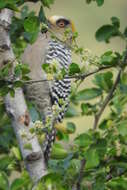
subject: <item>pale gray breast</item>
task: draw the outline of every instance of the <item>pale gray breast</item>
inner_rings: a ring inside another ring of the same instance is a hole
[[[31,71],[29,75],[32,80],[35,80],[46,79],[46,75],[43,71],[42,69],[42,65],[44,62],[48,44],[50,36],[43,34],[40,33],[38,37],[38,38],[34,44],[30,45],[26,48],[24,53],[22,57],[22,61],[23,63],[27,63],[29,66]],[[26,98],[34,103],[37,109],[40,113],[42,116],[42,113],[44,117],[46,117],[48,110],[49,107],[51,107],[51,103],[50,92],[49,83],[48,81],[46,82],[34,83],[26,85],[25,86],[25,94]]]

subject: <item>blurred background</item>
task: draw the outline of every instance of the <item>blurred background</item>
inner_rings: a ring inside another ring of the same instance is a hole
[[[124,29],[127,25],[127,0],[105,0],[105,2],[103,6],[102,7],[98,7],[95,1],[90,4],[86,4],[85,0],[55,0],[55,2],[51,7],[51,9],[45,9],[46,15],[47,17],[53,15],[62,15],[74,21],[75,27],[79,34],[78,45],[91,50],[93,54],[101,55],[104,51],[111,49],[117,51],[122,52],[125,47],[124,41],[118,38],[117,37],[112,40],[111,40],[109,44],[106,44],[102,42],[100,43],[96,41],[95,37],[95,33],[97,29],[101,26],[105,24],[110,24],[110,19],[112,16],[116,16],[120,19],[121,25],[121,30],[125,30]],[[78,128],[77,133],[78,133],[82,132],[90,127],[92,127],[93,121],[93,117],[88,117],[90,116],[84,117],[85,116],[81,117],[75,118],[74,117],[73,122],[77,124]],[[37,5],[31,3],[30,5],[32,9],[38,11],[39,9],[39,4]],[[89,87],[89,84],[91,84],[90,80],[91,80],[89,77],[88,79],[84,81],[84,86]],[[103,115],[107,114],[107,109],[104,114]]]

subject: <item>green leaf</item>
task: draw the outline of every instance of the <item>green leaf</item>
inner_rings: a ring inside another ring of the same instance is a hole
[[[81,147],[87,147],[92,144],[93,141],[91,136],[90,135],[86,133],[82,133],[82,134],[75,138],[75,143]]]
[[[75,124],[71,122],[67,122],[67,132],[71,134],[74,133],[75,133],[76,129],[76,128]]]
[[[39,21],[37,17],[33,16],[31,16],[32,17],[28,17],[26,20],[25,18],[24,24],[24,28],[26,32],[30,32],[31,33],[37,31],[38,31],[39,27]]]
[[[93,168],[98,166],[100,161],[99,158],[99,156],[97,150],[93,148],[89,148],[91,149],[88,149],[85,155],[86,161],[86,167],[85,165],[86,169]]]
[[[8,64],[5,65],[0,71],[0,77],[3,78],[9,75],[9,71],[11,70],[12,66],[11,62],[10,64],[8,60]]]
[[[0,127],[0,151],[2,150],[4,152],[9,152],[10,148],[10,146],[14,143],[15,139],[12,128],[7,124],[11,124],[10,123],[6,117],[5,116],[4,120],[1,120]]]
[[[13,44],[13,48],[14,52],[17,57],[20,57],[21,55],[24,51],[27,46],[27,42],[25,40],[15,36],[14,34],[15,38],[15,42]],[[12,39],[12,41],[13,41],[13,40]]]
[[[102,93],[101,89],[95,88],[89,88],[91,89],[86,89],[82,90],[77,93],[76,99],[80,101],[86,100],[90,100],[95,98],[101,95],[102,95]]]
[[[93,184],[92,189],[93,190],[107,190],[105,182],[104,174],[102,173],[98,178],[97,176],[97,180],[96,178]]]
[[[95,36],[98,41],[102,41],[109,42],[109,39],[114,36],[118,35],[118,29],[115,27],[111,25],[105,25],[101,27],[100,27],[96,32]]]
[[[21,65],[19,64],[17,64],[14,69],[15,76],[17,77],[21,75],[22,73],[21,69]]]
[[[30,69],[28,64],[22,64],[21,66],[22,74],[24,75],[30,73]]]
[[[15,11],[19,11],[16,4],[19,0],[5,0],[7,1],[1,0],[0,3],[0,9],[7,8],[11,9]]]
[[[11,187],[11,189],[9,190],[20,190],[24,187],[25,183],[26,183],[24,179],[20,178],[16,179],[12,182]]]
[[[6,1],[0,1],[0,9],[2,9],[6,7],[7,3]]]
[[[100,158],[100,159],[104,159],[103,158],[107,151],[107,140],[105,139],[100,139],[96,142],[98,143],[92,147],[96,147],[95,148]]]
[[[5,157],[4,155],[1,159],[0,157],[0,170],[2,171],[6,171],[8,169],[8,165],[12,162],[12,158],[10,158],[7,154]]]
[[[15,81],[14,84],[15,89],[16,88],[21,87],[23,86],[23,82],[21,81]]]
[[[110,90],[113,84],[113,76],[112,72],[108,72],[104,73],[96,74],[93,81],[94,83],[95,84],[101,88],[102,89],[106,91],[107,92]]]
[[[21,75],[25,75],[29,73],[30,73],[30,69],[28,64],[17,64],[14,70],[15,76],[17,77]],[[18,81],[17,80],[17,82],[18,82]],[[21,82],[21,81],[20,80],[20,82]]]
[[[13,88],[9,88],[9,92],[12,98],[13,97],[15,96],[15,92]]]
[[[93,1],[91,0],[86,0],[86,3],[89,4]]]
[[[103,130],[107,129],[107,122],[108,122],[105,118],[99,125],[99,129]]]
[[[108,51],[104,53],[100,58],[100,64],[103,65],[118,65],[118,62],[120,57],[116,52]]]
[[[8,86],[4,86],[4,87],[0,89],[0,96],[5,96],[9,91],[9,87]]]
[[[78,64],[74,63],[72,63],[69,67],[69,75],[73,75],[80,72],[80,68]]]
[[[57,139],[59,140],[66,141],[66,143],[69,139],[69,134],[63,132],[59,130],[57,132]]]
[[[30,32],[32,33],[28,32],[24,32],[23,35],[26,40],[31,44],[33,44],[36,40],[38,36],[39,31],[35,31],[37,32]]]
[[[63,148],[61,144],[55,143],[53,146],[51,156],[52,159],[63,159],[67,157],[68,155],[68,151]]]
[[[104,0],[96,0],[98,6],[102,6],[104,2]]]
[[[116,17],[112,17],[111,20],[113,25],[118,28],[120,27],[120,19]]]
[[[50,68],[50,64],[47,63],[43,63],[45,64],[42,64],[42,69],[47,73],[48,73]]]
[[[0,102],[0,118],[2,118],[4,116],[5,112],[6,112],[5,107],[3,102]]]
[[[124,31],[124,36],[127,37],[127,26]]]
[[[123,120],[118,124],[117,128],[120,135],[125,136],[127,135],[127,120]]]
[[[43,6],[40,7],[39,16],[39,21],[43,23],[46,23],[47,21],[44,11]]]
[[[39,19],[35,16],[31,16],[27,18],[26,20],[25,18],[24,25],[25,32],[23,34],[24,38],[30,42],[31,43],[35,42],[35,41],[37,38],[39,31]]]
[[[3,172],[0,172],[0,189],[3,190],[9,190],[9,184],[7,175]]]
[[[127,87],[127,76],[126,72],[123,72],[121,76],[121,81],[120,81],[122,85],[126,85]]]
[[[69,160],[69,169],[73,170],[71,171],[75,173],[73,174],[71,175],[74,175],[76,173],[78,173],[80,169],[81,165],[81,160],[80,159],[72,158],[73,159]]]
[[[32,150],[32,147],[31,143],[26,143],[28,144],[24,144],[24,149],[31,150]]]
[[[18,147],[12,147],[12,149],[11,150],[17,160],[21,161],[22,159],[20,151]]]
[[[68,117],[66,118],[70,117],[74,117],[79,115],[79,114],[77,110],[74,106],[70,105],[68,108],[67,112],[65,113],[65,117]]]
[[[11,3],[7,4],[7,6],[6,7],[14,11],[20,12],[19,11],[19,9],[18,9],[16,4],[9,4]]]
[[[97,110],[96,109],[96,105],[92,105],[88,103],[82,103],[81,105],[82,115],[91,115],[94,111],[94,114]]]
[[[89,104],[82,103],[81,106],[82,111],[82,115],[87,115],[87,114],[89,111]]]
[[[97,1],[96,2],[98,6],[102,6],[104,4],[104,0],[86,0],[86,3],[89,4],[93,1]]]
[[[50,173],[52,172],[49,173],[43,177],[43,179],[45,182],[43,186],[40,186],[40,188],[35,190],[50,190],[48,189],[55,190],[68,190],[66,188],[62,187],[63,183],[61,182],[63,182],[63,178],[62,177],[59,173],[54,172]],[[42,188],[45,187],[44,189]]]
[[[54,0],[41,0],[43,5],[44,6],[48,8],[50,8],[50,5],[54,3]]]
[[[127,179],[126,179],[123,177],[118,177],[115,179],[113,179],[108,182],[107,185],[110,189],[115,190],[126,190],[127,188]]]

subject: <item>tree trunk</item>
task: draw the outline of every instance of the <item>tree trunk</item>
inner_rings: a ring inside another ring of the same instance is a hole
[[[11,98],[10,94],[7,94],[4,99],[5,105],[7,112],[11,119],[12,124],[22,155],[23,158],[27,169],[31,177],[35,184],[42,176],[43,176],[47,173],[43,153],[37,139],[36,135],[32,136],[30,132],[30,128],[34,126],[32,122],[28,111],[27,108],[22,89],[18,87],[15,91],[15,96]],[[4,65],[9,63],[10,61],[12,64],[12,69],[13,69],[16,63],[14,54],[11,45],[9,34],[9,30],[13,13],[14,12],[8,9],[4,9],[0,11],[0,68]],[[12,77],[13,70],[10,77],[9,75],[8,78]],[[23,137],[23,133],[26,134],[26,137]],[[25,148],[28,147],[29,145],[29,148]]]

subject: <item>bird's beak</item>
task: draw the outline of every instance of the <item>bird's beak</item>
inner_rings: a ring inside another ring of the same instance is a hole
[[[72,32],[76,32],[76,30],[73,22],[71,22],[72,30]]]

